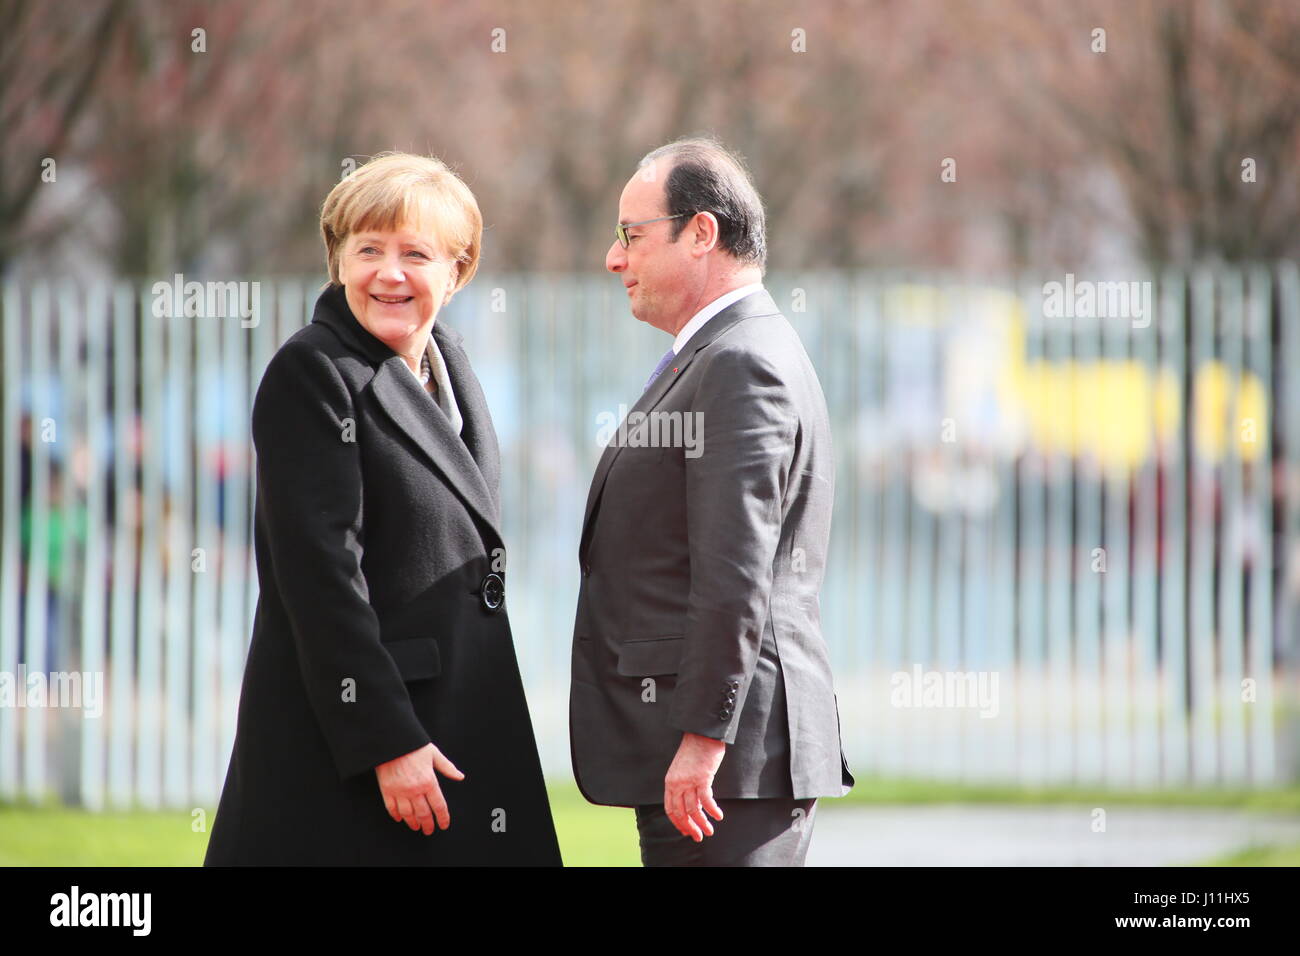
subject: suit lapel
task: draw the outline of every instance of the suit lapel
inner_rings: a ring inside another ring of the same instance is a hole
[[[686,343],[675,359],[642,395],[628,413],[629,418],[634,412],[649,413],[663,400],[681,378],[697,353],[734,324],[752,316],[779,314],[778,310],[766,290],[760,290],[732,304],[705,323]],[[580,557],[584,555],[594,514],[608,475],[623,446],[620,440],[624,426],[620,425],[599,459],[586,502],[582,535],[580,539]]]
[[[666,396],[695,355],[693,351],[689,353],[684,349],[677,357],[651,385],[628,412],[628,417],[635,413],[645,413],[650,411]],[[624,424],[620,423],[619,429],[614,433],[599,459],[593,478],[585,508],[582,541],[586,541],[586,531],[610,470],[623,448],[621,437],[624,433]]]

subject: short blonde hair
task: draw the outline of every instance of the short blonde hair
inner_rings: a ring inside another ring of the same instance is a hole
[[[429,230],[443,247],[459,264],[455,291],[467,284],[476,272],[481,251],[482,217],[473,193],[447,165],[435,158],[393,151],[378,154],[334,186],[322,206],[320,224],[326,251],[331,286],[341,285],[339,267],[344,243],[353,233],[366,230],[393,230],[401,226]]]

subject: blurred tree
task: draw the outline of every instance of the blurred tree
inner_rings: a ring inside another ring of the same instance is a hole
[[[315,217],[326,192],[354,162],[391,147],[439,155],[459,170],[477,194],[487,222],[484,269],[596,269],[603,263],[620,191],[645,151],[684,134],[711,132],[746,156],[768,207],[773,268],[880,265],[993,269],[1084,264],[1106,254],[1164,263],[1295,255],[1300,186],[1293,172],[1300,118],[1300,6],[1280,0],[1222,0],[1213,4],[988,0],[959,5],[881,0],[830,0],[797,6],[766,0],[677,0],[611,5],[586,0],[453,2],[320,0],[299,6],[236,0],[101,0],[88,4],[0,0],[0,112],[7,139],[0,170],[0,261],[67,235],[102,244],[105,262],[120,273],[150,276],[186,271],[321,272],[323,265]],[[40,160],[49,155],[90,180],[82,200],[40,211]],[[87,240],[84,215],[101,206],[113,213]],[[941,163],[955,160],[957,181],[941,180]],[[1106,29],[1107,51],[1092,50],[1096,27]],[[1255,183],[1241,179],[1245,159],[1254,161]],[[206,30],[204,51],[193,49],[196,28]]]
[[[1010,134],[999,151],[1012,183],[1041,181],[1046,158],[1059,185],[1052,204],[1037,204],[1024,229],[1047,235],[1060,220],[1097,221],[1110,230],[1132,230],[1138,253],[1150,264],[1253,260],[1296,255],[1300,247],[1293,225],[1300,208],[1300,179],[1293,174],[1300,139],[1300,6],[1284,0],[1223,0],[1213,4],[1100,2],[1064,5],[1037,0],[1027,4],[998,4],[993,17],[988,6],[962,8],[959,27],[980,53],[967,57],[968,76],[986,76],[1007,106],[1008,119],[999,126]],[[1118,186],[1122,203],[1099,210],[1095,176],[1101,171]],[[1048,158],[1033,148],[1025,129],[1040,141],[1053,141]],[[1243,175],[1244,165],[1252,167],[1254,181]]]
[[[130,28],[114,52],[88,132],[85,156],[114,210],[119,227],[112,263],[119,274],[150,277],[204,269],[206,256],[225,244],[234,249],[229,265],[239,269],[256,268],[273,249],[284,226],[279,217],[294,194],[282,185],[301,169],[301,147],[295,134],[304,120],[304,106],[314,78],[298,69],[324,20],[327,4],[312,4],[288,19],[272,5],[239,0],[218,4],[184,0],[162,4],[137,0],[132,6]]]
[[[36,225],[31,216],[43,182],[47,159],[55,159],[55,175],[71,135],[91,102],[114,39],[124,27],[126,0],[111,0],[89,17],[78,6],[43,3],[39,0],[3,0],[0,4],[0,130],[4,131],[4,147],[0,152],[0,275],[4,275],[23,242],[42,243],[73,227],[70,215]]]

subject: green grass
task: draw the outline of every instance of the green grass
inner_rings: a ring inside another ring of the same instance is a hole
[[[1069,786],[1028,788],[1006,785],[986,785],[899,779],[876,779],[859,776],[855,786],[848,796],[818,805],[827,806],[942,804],[946,803],[1014,805],[1018,804],[1134,805],[1140,806],[1230,808],[1261,812],[1300,813],[1300,786],[1252,791],[1228,789],[1173,789],[1133,791]]]
[[[1232,854],[1211,860],[1203,864],[1207,866],[1292,867],[1300,866],[1300,844],[1296,845],[1275,847],[1271,846],[1251,847]]]
[[[635,817],[633,809],[598,806],[587,803],[575,785],[548,783],[548,791],[565,866],[641,866]]]
[[[188,812],[156,812],[144,811],[96,813],[60,807],[36,808],[25,806],[4,806],[0,811],[0,866],[196,866],[201,864],[206,847],[207,833],[193,833]]]
[[[189,811],[119,811],[99,813],[56,806],[0,805],[0,866],[200,866],[206,851],[208,833],[195,831]],[[574,785],[550,785],[548,789],[565,864],[571,866],[640,866],[634,815],[632,810],[588,805]]]
[[[189,812],[122,811],[96,813],[65,807],[0,806],[0,866],[200,866],[206,849],[207,832],[194,832]],[[1038,789],[943,783],[933,781],[861,778],[848,798],[823,801],[826,809],[876,805],[908,805],[950,803],[1013,805],[1017,804],[1142,805],[1178,807],[1216,807],[1278,812],[1300,812],[1300,787],[1260,791],[1215,790],[1115,791],[1063,787]],[[592,806],[585,801],[572,783],[551,783],[548,788],[566,866],[639,866],[635,820],[631,809]],[[1300,866],[1300,846],[1252,848],[1210,861],[1206,865],[1241,866]]]

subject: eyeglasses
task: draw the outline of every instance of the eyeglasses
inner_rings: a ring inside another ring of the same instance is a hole
[[[667,221],[694,215],[694,213],[683,213],[672,216],[661,217],[628,224],[618,224],[615,228],[616,237],[622,248],[627,249],[629,245],[630,238],[626,231],[631,228],[661,221]]]

